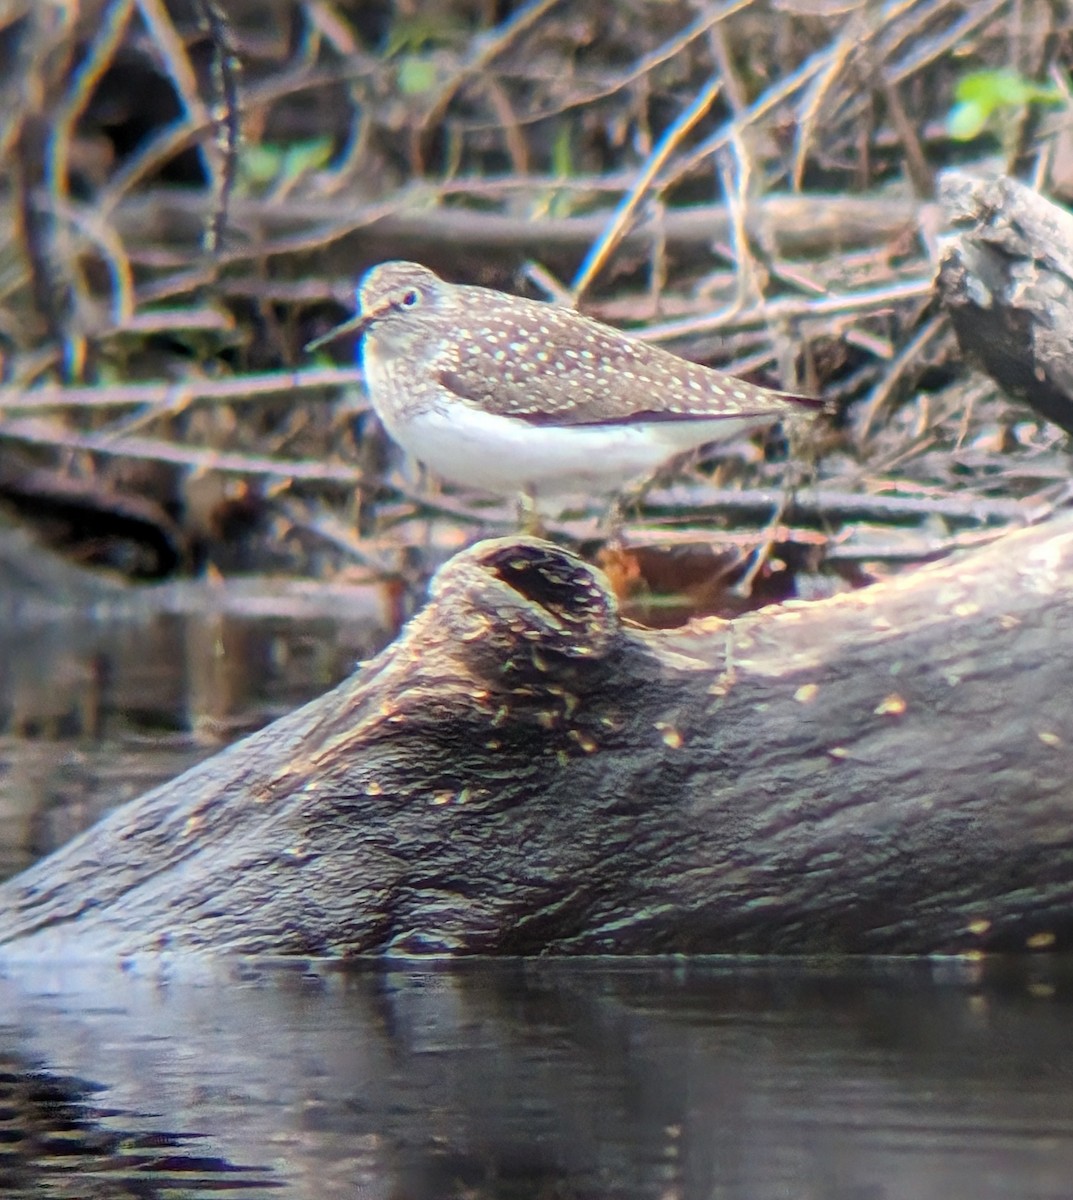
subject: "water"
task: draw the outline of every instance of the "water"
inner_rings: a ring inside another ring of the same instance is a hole
[[[893,1200],[1069,1197],[1073,1170],[1073,968],[1066,962],[973,964],[603,960],[599,961],[470,963],[444,970],[417,966],[218,965],[189,978],[154,969],[137,975],[106,967],[8,968],[0,981],[0,1044],[4,1073],[0,1099],[0,1179],[6,1196],[60,1195],[219,1196],[233,1193],[300,1198],[595,1197],[691,1200]],[[32,1089],[53,1097],[35,1110],[25,1097]],[[47,1139],[48,1118],[63,1128]]]
[[[277,1196],[290,1200],[345,1198],[595,1200],[974,1200],[1069,1197],[1073,1187],[1073,963],[1050,957],[990,963],[897,961],[506,961],[454,965],[203,964],[79,965],[73,960],[49,968],[6,962],[0,969],[0,1196],[68,1198]],[[237,734],[335,683],[377,640],[364,623],[343,618],[299,623],[202,611],[103,616],[74,608],[28,622],[0,619],[0,869],[13,870],[90,822],[103,808],[181,770]]]
[[[93,823],[104,811],[172,777],[236,739],[332,687],[391,637],[387,611],[367,589],[339,589],[322,597],[246,595],[199,585],[155,596],[137,593],[91,609],[27,606],[17,614],[5,613],[2,565],[0,560],[0,879],[9,876]]]

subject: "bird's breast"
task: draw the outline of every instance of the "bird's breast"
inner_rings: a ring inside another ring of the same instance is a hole
[[[365,335],[362,347],[362,366],[366,387],[373,407],[390,432],[395,432],[400,424],[404,424],[416,414],[435,406],[436,400],[435,376],[430,363],[422,359],[419,347],[410,346],[403,349],[390,340],[370,334]]]

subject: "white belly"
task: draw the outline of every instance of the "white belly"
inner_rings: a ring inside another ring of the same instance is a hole
[[[412,404],[412,382],[391,368],[391,358],[384,359],[368,335],[363,342],[363,362],[369,394],[389,434],[409,454],[447,481],[510,498],[523,493],[535,499],[573,494],[610,495],[647,478],[673,456],[708,443],[722,441],[770,422],[755,419],[668,420],[636,425],[564,426],[535,425],[518,418],[493,415],[463,402],[424,407]]]
[[[733,436],[757,422],[722,419],[702,422],[662,422],[645,425],[553,427],[531,425],[519,419],[496,416],[460,404],[449,417],[436,409],[412,415],[402,425],[385,418],[389,433],[409,453],[447,481],[508,497],[524,492],[533,497],[583,493],[611,494],[654,473],[669,457],[694,447]]]

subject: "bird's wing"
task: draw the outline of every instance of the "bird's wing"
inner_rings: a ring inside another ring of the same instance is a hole
[[[512,298],[502,314],[483,298],[468,314],[466,331],[448,339],[437,359],[438,382],[462,401],[535,424],[606,425],[640,420],[657,421],[709,420],[721,418],[770,420],[823,408],[822,401],[764,389],[712,369],[683,360],[661,348],[634,340],[579,314],[550,305]]]

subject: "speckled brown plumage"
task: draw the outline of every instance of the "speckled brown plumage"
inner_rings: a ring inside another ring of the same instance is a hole
[[[410,405],[426,403],[420,380],[433,379],[461,402],[538,425],[586,426],[638,421],[695,421],[722,417],[766,421],[819,409],[822,402],[752,385],[717,370],[689,362],[571,310],[474,286],[448,284],[420,264],[392,261],[372,268],[360,287],[361,312],[378,337],[407,344],[413,353],[398,360],[399,378],[411,380]],[[417,303],[402,303],[415,294]]]
[[[478,287],[449,284],[418,263],[388,262],[369,270],[358,289],[360,315],[329,336],[345,331],[363,332],[362,361],[371,402],[390,434],[410,454],[448,480],[495,494],[537,498],[583,493],[614,493],[648,477],[676,454],[790,417],[809,415],[822,406],[819,401],[764,389],[677,357],[570,310]]]

